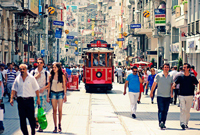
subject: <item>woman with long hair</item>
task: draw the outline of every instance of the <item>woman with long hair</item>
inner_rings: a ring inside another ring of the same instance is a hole
[[[55,128],[53,132],[56,133],[57,131],[57,107],[58,109],[59,117],[58,128],[58,132],[60,132],[62,131],[61,127],[62,111],[63,102],[66,102],[67,100],[66,94],[65,77],[62,71],[61,64],[59,63],[54,63],[53,65],[53,69],[50,74],[49,79],[49,85],[47,97],[47,102],[50,102],[50,98],[51,100],[51,101],[53,109],[53,117]]]

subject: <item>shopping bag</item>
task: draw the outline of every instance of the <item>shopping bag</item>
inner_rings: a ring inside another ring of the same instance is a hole
[[[0,105],[0,109],[3,109],[4,114],[5,112],[5,107],[4,103],[1,103]]]
[[[46,113],[45,114],[44,109],[40,106],[38,106],[38,113],[37,116],[39,125],[40,123],[40,128],[43,130],[47,128],[48,122],[47,124]]]
[[[195,110],[200,111],[200,95],[195,95],[194,109],[197,109]]]

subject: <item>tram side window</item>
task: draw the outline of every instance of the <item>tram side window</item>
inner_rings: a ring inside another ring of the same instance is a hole
[[[89,62],[88,65],[89,63],[88,67],[91,67],[91,53],[88,54],[88,60]]]
[[[105,58],[105,54],[100,54],[99,65],[102,66],[106,66]]]
[[[111,66],[109,64],[110,59],[109,58],[109,53],[107,53],[107,67]]]
[[[93,66],[98,66],[99,64],[98,58],[98,54],[93,54]]]

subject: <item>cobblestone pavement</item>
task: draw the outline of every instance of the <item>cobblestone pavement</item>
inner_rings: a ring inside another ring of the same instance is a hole
[[[85,92],[83,83],[81,82],[80,91],[68,91],[68,95],[67,102],[63,104],[62,131],[62,132],[57,134],[78,135],[97,135],[101,134],[106,135],[146,135],[170,135],[168,134],[177,135],[186,135],[190,134],[195,135],[200,135],[200,113],[193,109],[191,109],[191,116],[189,124],[189,129],[183,131],[180,126],[179,120],[180,112],[179,108],[175,105],[170,106],[167,120],[166,124],[167,128],[166,130],[160,130],[158,126],[157,114],[157,110],[156,97],[154,100],[155,104],[150,104],[150,97],[147,95],[142,95],[141,104],[138,105],[137,111],[136,116],[137,114],[137,119],[132,119],[130,111],[130,106],[128,94],[124,96],[122,93],[124,85],[122,84],[113,83],[113,90],[107,93],[108,94],[98,92],[90,94]],[[19,124],[19,120],[17,108],[17,104],[15,101],[14,107],[11,107],[6,98],[4,99],[6,111],[4,118],[4,124],[5,130],[3,134],[6,135],[22,135]],[[54,135],[56,134],[51,132],[54,130],[54,126],[52,114],[52,108],[48,103],[47,110],[47,114],[48,126],[43,133],[36,132],[37,135]],[[28,124],[28,129],[30,133],[30,128]]]

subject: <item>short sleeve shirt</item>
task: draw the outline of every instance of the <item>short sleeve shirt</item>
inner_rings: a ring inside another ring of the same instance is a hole
[[[16,71],[14,70],[10,71],[9,69],[7,72],[7,83],[13,83],[16,77]]]
[[[17,92],[17,97],[35,97],[36,95],[35,93],[38,89],[39,91],[39,86],[35,78],[36,77],[34,77],[30,74],[28,72],[28,75],[25,80],[24,82],[21,75],[19,75],[17,76],[13,84],[12,89],[13,90]]]
[[[195,76],[190,74],[189,76],[182,75],[177,77],[177,79],[175,81],[176,84],[180,84],[180,89],[178,94],[184,96],[192,96],[194,95],[195,85],[199,84],[198,83],[198,81]]]
[[[128,75],[128,76],[126,80],[130,83],[128,83],[129,92],[133,92],[136,93],[140,92],[140,87],[139,76],[137,75],[132,74]]]
[[[158,85],[157,90],[157,96],[160,97],[170,97],[171,90],[171,86],[173,82],[173,76],[169,74],[168,75],[166,78],[164,75],[164,73],[158,73],[155,78],[154,81],[155,82],[157,82],[157,87]]]
[[[153,75],[149,75],[148,78],[149,86],[151,87],[153,85],[154,79],[156,75],[157,74]]]

